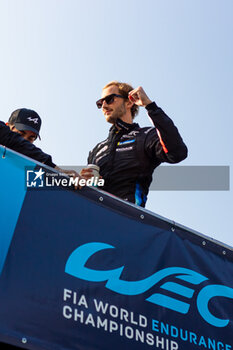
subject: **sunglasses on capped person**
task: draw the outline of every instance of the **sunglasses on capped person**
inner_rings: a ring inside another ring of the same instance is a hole
[[[102,108],[103,102],[105,101],[108,105],[114,102],[114,97],[119,97],[125,99],[129,98],[127,97],[125,97],[121,95],[117,94],[113,94],[115,93],[108,95],[103,98],[100,99],[96,101],[96,104],[99,109]]]

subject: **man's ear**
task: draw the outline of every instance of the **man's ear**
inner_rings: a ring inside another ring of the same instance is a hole
[[[8,122],[4,123],[8,126],[9,126],[9,123]]]
[[[134,102],[133,102],[128,99],[126,101],[127,108],[128,107],[131,109],[134,104]]]

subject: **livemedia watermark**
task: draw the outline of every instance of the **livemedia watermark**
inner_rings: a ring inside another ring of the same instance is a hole
[[[69,176],[65,173],[59,172],[49,172],[45,169],[41,167],[37,169],[27,168],[25,169],[26,173],[26,187],[32,189],[39,189],[64,187],[69,188],[78,188],[87,186],[92,187],[104,187],[104,179],[97,177],[92,176],[91,178],[85,179],[81,177]]]
[[[153,179],[150,185],[150,191],[230,191],[230,166],[190,166],[170,165],[162,165],[155,169],[153,175]],[[50,172],[45,168],[26,168],[26,188],[56,188],[60,186],[65,187],[89,186],[102,188],[104,185],[104,179],[91,177],[93,178],[86,180],[79,178],[70,178],[64,173]],[[79,173],[86,166],[60,166],[65,170],[72,169]]]

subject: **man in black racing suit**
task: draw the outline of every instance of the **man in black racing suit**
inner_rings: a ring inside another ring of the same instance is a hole
[[[154,169],[159,166],[161,162],[178,163],[187,157],[187,148],[172,120],[153,102],[148,97],[142,87],[134,89],[128,84],[112,81],[103,88],[102,97],[97,103],[97,107],[102,109],[104,115],[107,121],[113,124],[109,132],[108,138],[100,143],[89,153],[88,164],[97,164],[100,168],[100,174],[105,181],[102,189],[123,199],[144,207],[146,202],[149,188],[151,182]],[[138,124],[132,122],[138,110],[138,106],[144,106],[155,127],[148,127],[140,128]],[[81,173],[84,177],[88,176],[89,170],[83,169]]]

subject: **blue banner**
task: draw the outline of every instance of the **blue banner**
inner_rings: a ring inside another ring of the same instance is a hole
[[[0,157],[1,175],[0,187],[1,199],[0,207],[1,259],[2,269],[0,277],[0,341],[29,349],[129,350],[149,349],[182,350],[208,349],[213,350],[229,350],[233,348],[233,254],[230,248],[145,210],[112,197],[95,189],[87,188],[77,191],[61,188],[51,189],[29,188],[27,174],[28,166],[35,167],[36,163],[28,164],[28,159],[8,150],[5,158]],[[12,178],[7,176],[15,161],[19,165],[14,168],[14,179],[21,179],[12,183]],[[7,211],[11,211],[11,219],[14,225],[7,225],[4,219]],[[17,208],[15,209],[15,194],[17,198]],[[41,167],[45,173],[48,168]],[[25,179],[21,177],[25,171]]]

